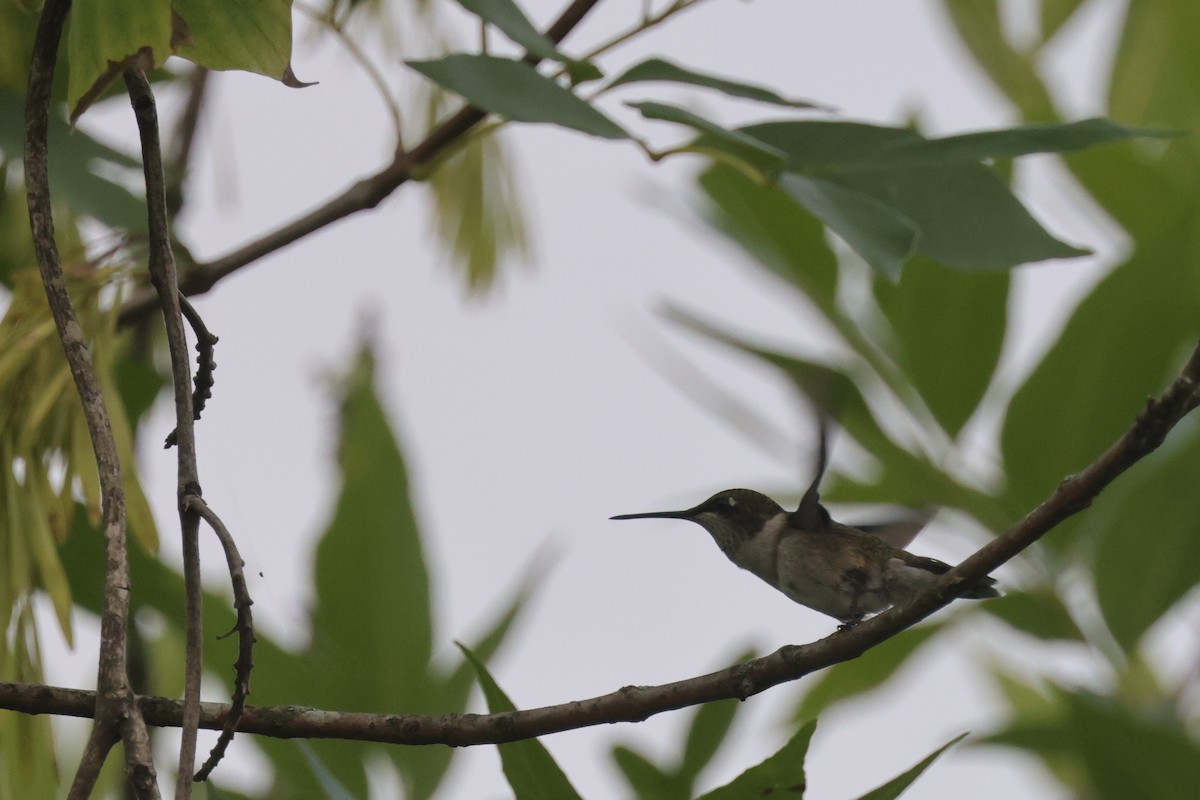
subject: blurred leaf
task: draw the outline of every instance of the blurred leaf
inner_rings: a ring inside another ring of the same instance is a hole
[[[917,250],[922,233],[917,224],[903,214],[865,193],[852,190],[833,182],[786,173],[780,180],[780,185],[787,194],[851,246],[877,272],[892,280],[898,280],[903,265]]]
[[[736,716],[743,706],[741,702],[736,700],[724,700],[704,704],[698,707],[692,718],[688,731],[681,760],[676,774],[687,782],[686,786],[690,789],[702,770],[707,767],[721,746],[725,741]],[[748,655],[734,663],[747,660],[754,655]]]
[[[895,800],[945,751],[966,737],[968,733],[963,733],[936,750],[909,770],[881,786],[861,797],[860,800]]]
[[[1090,776],[1091,796],[1100,800],[1127,800],[1132,797],[1152,797],[1156,800],[1190,800],[1200,784],[1200,748],[1175,721],[1131,712],[1108,699],[1093,695],[1068,693],[1066,697],[1070,715],[1069,731],[1078,753]]]
[[[980,605],[982,610],[1004,621],[1017,630],[1043,640],[1052,641],[1058,640],[1085,641],[1082,634],[1059,596],[1047,587],[1029,590],[1012,590],[1002,597]]]
[[[784,165],[785,155],[780,151],[742,132],[725,128],[685,109],[658,102],[626,102],[629,107],[636,109],[647,119],[672,122],[687,126],[705,135],[682,147],[676,148],[668,152],[692,152],[703,153],[736,166],[743,165],[766,181],[774,177]]]
[[[456,0],[464,8],[499,29],[510,39],[524,48],[527,52],[540,58],[562,62],[572,71],[573,84],[602,77],[599,69],[589,62],[579,61],[562,54],[551,41],[536,29],[513,0]]]
[[[1085,0],[1040,0],[1041,14],[1040,18],[1042,39],[1047,42],[1054,37],[1073,16]]]
[[[474,136],[459,150],[441,163],[432,173],[428,183],[434,194],[438,235],[444,245],[449,247],[458,263],[464,267],[467,289],[473,292],[485,292],[493,286],[501,259],[510,252],[522,257],[528,254],[526,234],[517,187],[506,163],[506,153],[495,136]]]
[[[801,290],[828,316],[835,315],[838,265],[825,237],[822,225],[777,186],[762,186],[726,165],[718,164],[704,171],[699,182],[712,204],[709,215],[713,226],[744,248],[770,271]]]
[[[675,777],[664,772],[655,764],[641,754],[623,745],[616,745],[612,750],[613,760],[635,793],[638,800],[688,800],[689,794],[679,791],[679,784]]]
[[[1010,277],[1007,272],[964,274],[921,257],[912,260],[897,282],[876,279],[873,284],[876,299],[895,335],[894,357],[945,431],[954,438],[975,412],[996,368],[1006,331]]]
[[[47,145],[53,155],[49,162],[50,180],[56,195],[66,199],[71,215],[87,215],[108,226],[128,230],[144,230],[147,224],[145,202],[122,185],[95,173],[98,164],[108,172],[125,172],[141,166],[139,162],[91,137],[82,130],[72,130],[59,113],[50,113]],[[24,101],[20,95],[0,90],[0,151],[19,158],[23,151]],[[63,235],[74,226],[56,209],[56,226],[64,256],[72,259],[81,251],[74,247],[64,247]],[[25,240],[29,239],[27,212],[22,197],[18,205],[23,226],[17,233]],[[30,254],[14,267],[36,267],[31,243],[24,247]]]
[[[543,75],[524,62],[484,55],[453,54],[437,60],[404,62],[410,67],[441,86],[462,96],[472,105],[514,121],[551,123],[603,138],[614,139],[628,138],[628,134],[619,126],[587,102]]]
[[[789,795],[797,798],[803,795],[807,785],[804,762],[811,739],[816,727],[816,720],[803,724],[787,743],[777,752],[761,763],[748,769],[731,782],[702,796],[699,800],[743,800],[747,798],[770,795],[782,797]]]
[[[944,623],[932,623],[910,629],[879,644],[858,658],[823,670],[807,683],[806,690],[791,718],[798,721],[815,719],[835,704],[880,688],[901,671],[911,656],[944,627]]]
[[[16,2],[0,3],[0,96],[9,92],[22,93],[26,90],[28,68],[32,58],[33,43],[39,16],[40,7],[32,4],[28,5]],[[5,131],[5,124],[0,124],[0,132]]]
[[[767,88],[690,70],[659,58],[650,58],[631,67],[607,85],[607,89],[639,82],[670,82],[715,89],[729,96],[796,108],[816,109],[825,107],[807,101],[787,99]]]
[[[1132,653],[1145,632],[1200,582],[1200,492],[1196,492],[1196,476],[1200,474],[1200,436],[1194,423],[1186,430],[1177,430],[1156,456],[1136,466],[1110,502],[1096,508],[1096,525],[1092,533],[1100,538],[1095,567],[1096,595],[1108,626],[1121,646]]]
[[[504,771],[517,800],[567,800],[580,797],[546,748],[535,738],[498,745]],[[475,669],[491,714],[517,710],[515,706],[496,683],[481,660],[467,648],[460,644],[460,648]]]
[[[301,739],[294,741],[317,780],[318,785],[326,800],[355,800],[354,795],[342,785],[323,763],[306,740]]]

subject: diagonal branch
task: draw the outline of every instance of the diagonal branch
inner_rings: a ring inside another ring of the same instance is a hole
[[[858,656],[951,602],[958,594],[1042,537],[1060,522],[1087,507],[1115,478],[1158,447],[1176,424],[1200,403],[1200,344],[1181,373],[1161,397],[1150,400],[1130,429],[1083,471],[1063,481],[1045,501],[1001,535],[943,576],[939,583],[907,604],[811,644],[784,647],[770,655],[718,672],[658,686],[627,686],[609,694],[540,708],[496,714],[397,715],[328,711],[302,707],[245,707],[239,730],[280,738],[332,738],[409,745],[438,744],[464,746],[515,741],[594,725],[641,721],[662,712],[722,699],[743,698]],[[86,716],[91,712],[91,693],[71,689],[0,683],[0,707],[26,712]],[[164,698],[140,697],[139,703],[147,721],[155,725],[178,726],[182,715],[179,702]],[[219,728],[230,709],[226,705],[202,704],[201,727]]]
[[[50,97],[62,28],[71,5],[70,0],[47,0],[40,16],[31,59],[26,104],[24,164],[30,225],[39,267],[49,303],[80,399],[94,450],[101,487],[106,559],[101,633],[93,729],[70,790],[69,798],[89,797],[110,748],[119,740],[124,741],[127,770],[133,791],[138,798],[158,798],[158,789],[148,733],[129,683],[126,654],[128,627],[130,580],[127,557],[125,506],[121,469],[110,420],[94,364],[70,298],[55,241],[48,171],[48,148],[47,137]]]
[[[466,105],[439,125],[421,142],[409,151],[398,153],[391,163],[375,174],[361,180],[307,214],[216,260],[188,270],[179,283],[180,291],[189,296],[206,292],[223,278],[249,264],[352,214],[375,207],[411,178],[415,170],[430,163],[488,116],[484,110]],[[555,43],[560,42],[600,0],[573,0],[556,21],[551,24],[544,35]],[[122,304],[120,324],[131,324],[149,314],[156,304],[154,292],[141,291]],[[527,54],[524,60],[535,66],[541,59]]]

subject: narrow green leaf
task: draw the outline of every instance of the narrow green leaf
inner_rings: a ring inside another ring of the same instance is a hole
[[[525,48],[527,52],[540,58],[557,61],[566,65],[571,75],[572,85],[602,77],[601,72],[594,64],[574,59],[561,53],[552,42],[536,29],[513,0],[457,0],[464,8],[500,30],[515,43]]]
[[[1007,623],[1017,630],[1046,641],[1064,640],[1071,641],[1084,641],[1084,637],[1059,596],[1051,590],[1043,589],[1012,591],[1002,597],[981,605],[981,609]]]
[[[785,153],[740,131],[727,129],[713,122],[682,108],[658,102],[626,102],[648,119],[672,122],[690,127],[704,135],[685,147],[679,148],[679,152],[697,152],[730,159],[734,162],[747,165],[768,180],[779,172],[786,160]]]
[[[689,727],[677,774],[686,781],[690,788],[702,770],[707,767],[721,746],[725,741],[735,719],[743,704],[736,700],[725,700],[703,704],[696,710]],[[748,655],[735,664],[754,656]]]
[[[1040,16],[1041,30],[1041,36],[1044,42],[1051,40],[1074,15],[1078,8],[1083,4],[1083,0],[1040,0],[1041,12]]]
[[[802,725],[786,744],[773,755],[759,764],[748,769],[731,782],[702,796],[699,800],[739,800],[770,795],[780,797],[789,796],[798,797],[803,796],[807,783],[804,767],[804,762],[811,739],[816,727],[816,721],[812,720]]]
[[[292,35],[291,0],[258,0],[248,3],[243,0],[173,0],[175,23],[173,42],[179,55],[211,69],[224,70],[244,70],[267,76],[294,87],[308,85],[296,80],[291,67]]]
[[[885,641],[857,659],[839,664],[825,670],[814,677],[792,716],[797,721],[817,718],[835,704],[880,688],[899,673],[912,656],[944,626],[939,622],[910,629]]]
[[[1134,468],[1114,495],[1096,508],[1096,526],[1091,534],[1100,537],[1095,566],[1096,594],[1105,619],[1117,642],[1132,653],[1147,630],[1200,582],[1200,492],[1196,491],[1196,478],[1200,473],[1200,431],[1194,425],[1187,431],[1177,431],[1157,455]]]
[[[529,739],[498,745],[504,771],[517,800],[569,800],[580,797],[549,752],[538,739]],[[458,645],[475,669],[490,712],[495,713],[514,711],[516,707],[494,680],[481,660],[462,644]]]
[[[315,566],[316,606],[313,613],[313,653],[327,680],[311,688],[308,697],[312,704],[346,708],[420,708],[425,695],[432,638],[430,588],[426,562],[408,490],[407,470],[393,431],[374,388],[374,356],[364,348],[346,378],[341,399],[339,457],[342,484],[332,517],[317,547]],[[357,675],[354,681],[337,680],[343,675]]]
[[[859,800],[894,800],[902,794],[941,754],[967,736],[967,733],[963,733],[936,750],[910,769],[883,785],[862,796]]]
[[[1091,118],[1071,123],[1032,123],[999,130],[975,132],[939,138],[894,141],[881,144],[874,158],[863,158],[853,165],[853,169],[903,166],[912,167],[959,162],[977,162],[987,159],[1009,159],[1036,153],[1061,153],[1079,150],[1103,144],[1140,138],[1171,138],[1179,136],[1179,132],[1126,126],[1105,118]]]
[[[679,783],[673,776],[665,773],[655,764],[641,754],[627,747],[619,745],[612,749],[612,758],[639,800],[687,800],[689,794],[679,791]]]
[[[828,110],[826,107],[806,101],[784,98],[770,89],[691,70],[659,58],[651,58],[633,66],[608,84],[607,89],[638,82],[667,82],[685,84],[714,89],[733,97],[742,98],[789,107]]]
[[[846,188],[836,183],[789,173],[782,176],[779,182],[784,191],[860,254],[874,270],[892,280],[898,280],[902,266],[917,250],[921,234],[917,224],[896,210],[865,193]]]
[[[628,134],[619,126],[587,102],[543,75],[524,62],[485,55],[453,54],[437,60],[404,62],[410,67],[444,88],[461,95],[472,105],[515,121],[555,124],[602,138],[615,139],[628,138]]]

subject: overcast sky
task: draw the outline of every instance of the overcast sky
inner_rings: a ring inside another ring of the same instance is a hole
[[[764,651],[821,638],[836,625],[732,567],[699,528],[675,522],[609,523],[611,514],[690,506],[717,490],[736,486],[795,493],[804,486],[808,425],[776,377],[679,333],[658,313],[666,301],[799,350],[818,341],[794,296],[752,265],[693,216],[695,159],[651,165],[636,148],[539,125],[504,130],[531,233],[533,259],[506,265],[493,295],[469,300],[432,238],[426,190],[408,185],[385,203],[246,268],[196,302],[220,338],[216,393],[197,431],[204,493],[235,530],[253,582],[256,622],[281,641],[304,642],[312,543],[326,521],[335,490],[333,409],[324,379],[344,366],[364,328],[380,343],[380,387],[408,456],[437,594],[438,646],[448,655],[452,638],[470,639],[540,551],[555,556],[525,620],[495,665],[494,675],[519,705],[529,707],[687,677],[721,666],[749,644]],[[928,131],[943,133],[1011,123],[1011,111],[962,55],[933,2],[905,1],[712,0],[601,62],[609,73],[650,54],[771,86],[785,95],[815,99],[858,119],[897,123],[916,113]],[[298,92],[253,75],[218,75],[201,137],[183,232],[198,258],[212,258],[309,209],[388,160],[389,120],[365,78],[339,48],[297,37],[295,72],[321,84]],[[985,731],[998,720],[977,650],[992,630],[982,628],[947,639],[910,667],[899,687],[874,704],[855,704],[823,718],[808,759],[812,800],[855,797],[905,769],[962,730]],[[980,800],[1056,796],[1032,762],[996,749],[958,747],[906,794],[914,800],[970,794]],[[648,341],[667,342],[786,433],[775,454],[765,453],[689,401],[637,352]],[[623,785],[610,766],[607,743],[634,740],[662,754],[678,743],[685,713],[646,722],[563,734],[545,740],[578,789],[593,798],[617,796]],[[1067,108],[1080,115],[1097,112],[1116,4],[1096,4],[1062,39],[1051,63]],[[1011,365],[1038,351],[1074,293],[1096,276],[1095,264],[1021,270],[1022,295],[1049,298],[1013,308],[1024,325]],[[747,718],[705,784],[717,786],[774,751],[789,733],[780,721],[797,692],[780,687],[747,701]],[[1059,170],[1029,180],[1034,211],[1062,238],[1111,252],[1118,242],[1079,209]],[[503,797],[508,794],[493,747],[465,750],[445,797]],[[174,454],[149,447],[142,455],[143,479],[159,514],[166,557],[174,559]],[[772,110],[663,87],[646,93],[693,104],[729,124],[765,118]],[[568,39],[567,48],[597,41],[627,23],[639,4],[609,2]],[[921,537],[911,549],[954,562],[979,543],[943,528]],[[89,112],[90,129],[133,143],[133,116],[119,104]],[[79,636],[83,657],[51,679],[79,686],[94,681],[94,637]],[[239,737],[231,750],[251,782],[250,737]],[[561,4],[530,0],[523,4],[538,21],[549,20]],[[222,585],[218,555],[206,552],[210,580]],[[168,408],[162,403],[149,424],[169,430]],[[669,142],[678,132],[660,123],[656,139]]]

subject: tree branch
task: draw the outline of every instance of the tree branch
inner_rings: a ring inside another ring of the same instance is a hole
[[[281,738],[330,738],[410,745],[440,744],[462,746],[507,742],[596,725],[640,721],[656,714],[706,702],[732,698],[744,699],[764,690],[858,656],[951,602],[958,594],[1041,538],[1061,521],[1087,507],[1116,477],[1157,448],[1180,419],[1200,402],[1200,344],[1181,373],[1161,397],[1150,400],[1130,429],[1083,471],[1063,481],[1049,498],[1001,535],[941,577],[938,583],[906,604],[810,644],[784,647],[771,654],[718,672],[658,686],[627,686],[609,694],[540,708],[495,714],[396,715],[329,711],[300,707],[246,707],[239,728],[245,732]],[[91,713],[93,695],[85,691],[0,682],[0,707],[24,712],[87,716]],[[182,715],[179,702],[154,696],[137,699],[146,719],[154,725],[178,726]],[[201,727],[219,728],[230,706],[206,703],[201,705]]]
[[[191,268],[180,279],[180,291],[189,296],[206,292],[224,277],[257,260],[354,213],[373,208],[410,179],[414,170],[431,162],[456,141],[487,117],[487,111],[466,105],[439,125],[411,150],[398,153],[391,163],[375,174],[361,180],[309,213],[214,261]],[[550,26],[544,35],[558,44],[600,0],[574,0]],[[123,304],[119,318],[121,324],[131,324],[142,318],[155,307],[154,292],[140,291]],[[535,66],[541,59],[527,54],[524,61]]]
[[[159,797],[148,733],[130,686],[126,659],[130,582],[126,546],[125,504],[121,468],[108,412],[92,358],[71,301],[55,243],[48,171],[48,125],[50,97],[62,28],[71,5],[70,0],[47,0],[40,17],[32,54],[26,102],[24,167],[31,231],[43,284],[84,412],[95,455],[101,489],[106,552],[104,594],[93,729],[70,790],[69,798],[89,797],[109,749],[119,739],[124,741],[127,773],[137,798]]]

